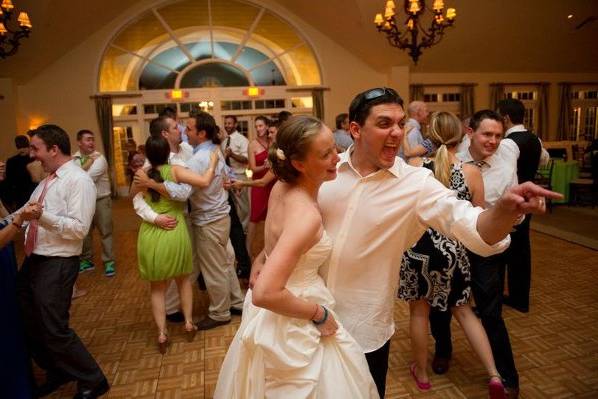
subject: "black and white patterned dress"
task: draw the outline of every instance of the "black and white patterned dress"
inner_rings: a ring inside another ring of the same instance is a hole
[[[433,229],[429,228],[414,246],[403,254],[400,276],[399,290],[398,297],[407,301],[426,299],[430,306],[443,311],[453,306],[458,306],[468,303],[471,291],[470,286],[471,277],[469,261],[465,247],[459,242],[448,238]],[[452,165],[451,169],[450,188],[456,192],[459,199],[471,201],[472,196],[466,184],[461,163]],[[433,170],[433,161],[424,158],[424,167]]]

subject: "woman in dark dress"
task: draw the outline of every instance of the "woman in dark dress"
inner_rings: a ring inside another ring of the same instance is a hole
[[[3,322],[4,327],[0,329],[0,380],[0,398],[28,399],[33,397],[31,388],[32,378],[30,363],[27,356],[18,308],[16,293],[16,285],[17,263],[12,239],[19,232],[23,222],[39,216],[41,209],[28,205],[18,214],[12,214],[0,220],[0,301],[1,305],[0,318]]]
[[[463,329],[471,345],[484,364],[490,378],[488,387],[491,399],[504,398],[504,389],[496,367],[485,330],[469,305],[471,276],[469,262],[465,248],[461,243],[446,237],[434,230],[429,228],[419,241],[404,254],[400,274],[399,297],[410,302],[410,329],[412,349],[415,358],[410,370],[419,390],[430,390],[431,385],[427,372],[427,341],[430,306],[445,310],[449,307]],[[477,206],[484,206],[484,190],[481,172],[473,165],[461,163],[456,156],[456,149],[462,138],[461,122],[454,114],[446,112],[437,112],[432,115],[430,124],[429,139],[437,149],[433,158],[412,158],[409,163],[414,166],[422,166],[432,170],[435,176],[442,184],[455,191],[458,198],[470,201]]]

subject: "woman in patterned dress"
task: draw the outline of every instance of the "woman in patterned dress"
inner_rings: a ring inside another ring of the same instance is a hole
[[[399,289],[399,297],[410,302],[410,331],[414,361],[410,369],[419,390],[429,390],[431,386],[427,371],[427,342],[430,306],[443,310],[449,308],[463,329],[471,345],[484,364],[490,378],[488,387],[491,398],[504,398],[504,390],[501,379],[496,368],[487,336],[479,319],[475,316],[469,303],[471,274],[469,262],[465,248],[460,242],[447,238],[430,227],[419,241],[404,254],[401,269]],[[430,124],[429,139],[437,149],[433,158],[412,158],[409,163],[414,166],[422,166],[432,170],[436,178],[447,187],[455,191],[458,198],[468,200],[477,206],[484,206],[484,188],[481,173],[476,166],[462,163],[456,157],[456,149],[463,136],[460,120],[453,114],[448,112],[437,112],[432,115]]]

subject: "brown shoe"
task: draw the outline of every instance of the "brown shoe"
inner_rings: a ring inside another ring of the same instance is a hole
[[[441,375],[446,373],[448,371],[450,364],[450,358],[440,357],[435,355],[432,361],[431,366],[431,367],[435,374]]]
[[[513,388],[505,387],[505,394],[507,399],[517,399],[519,396],[519,388]]]
[[[222,321],[215,320],[211,318],[207,315],[205,318],[199,321],[196,325],[198,330],[207,330],[223,325],[230,323],[231,321],[230,319]]]

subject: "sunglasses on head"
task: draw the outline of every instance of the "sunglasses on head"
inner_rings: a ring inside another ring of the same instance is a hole
[[[365,101],[370,101],[386,95],[394,96],[398,97],[398,94],[394,89],[390,88],[383,87],[381,88],[376,88],[369,90],[364,93],[363,97]]]

